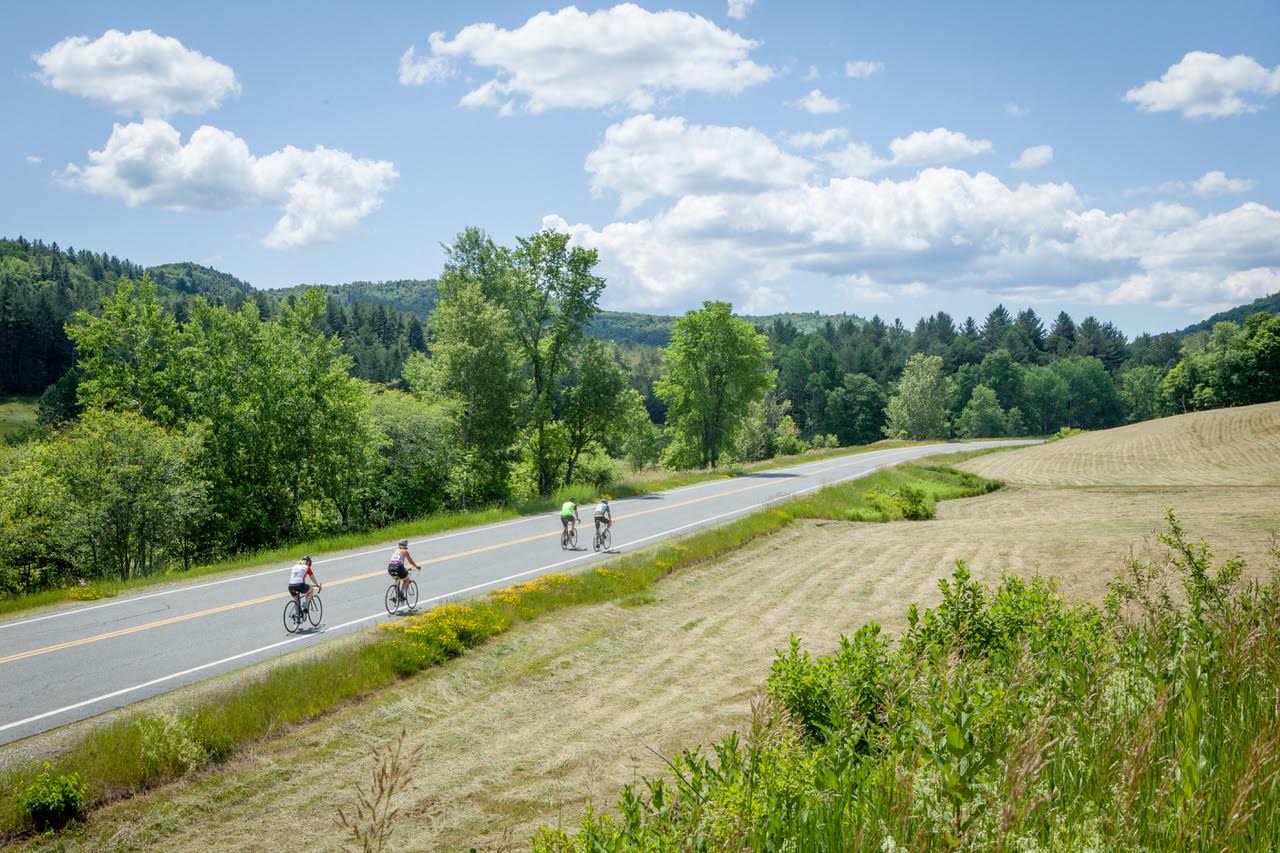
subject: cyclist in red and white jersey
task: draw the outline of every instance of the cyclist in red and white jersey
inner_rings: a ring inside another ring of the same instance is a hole
[[[310,556],[304,556],[292,567],[288,590],[295,598],[305,593],[305,600],[304,609],[309,607],[316,592],[320,591],[322,587],[312,569],[312,560]],[[308,578],[314,582],[314,589],[308,582]]]

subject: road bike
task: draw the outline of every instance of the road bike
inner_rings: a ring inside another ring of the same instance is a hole
[[[416,606],[418,599],[418,588],[416,582],[410,579],[404,592],[400,591],[398,580],[394,580],[388,588],[384,597],[384,603],[388,614],[394,615],[401,606],[407,605],[409,610],[413,610]]]
[[[283,617],[284,626],[287,632],[291,634],[295,633],[308,623],[314,628],[320,625],[323,613],[323,606],[318,594],[313,595],[309,605],[304,602],[304,597],[300,594],[293,594],[285,606]]]
[[[598,525],[593,540],[593,550],[598,552],[603,551],[607,552],[611,546],[611,525]]]
[[[563,530],[560,542],[563,550],[576,550],[578,543],[578,532],[576,523],[570,525]]]

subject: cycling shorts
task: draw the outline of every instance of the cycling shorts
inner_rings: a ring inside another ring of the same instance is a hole
[[[398,578],[404,578],[408,576],[408,568],[402,564],[389,564],[388,569],[388,573],[392,576]]]
[[[304,581],[300,583],[290,583],[288,589],[291,594],[303,594],[309,591],[310,585]]]
[[[574,520],[572,516],[561,516],[562,525],[566,530],[570,523]]]

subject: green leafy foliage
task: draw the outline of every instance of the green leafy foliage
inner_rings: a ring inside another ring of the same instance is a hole
[[[76,774],[65,775],[52,773],[50,765],[46,763],[42,772],[25,788],[20,797],[20,806],[30,824],[39,831],[55,830],[82,816],[86,808],[87,787]]]

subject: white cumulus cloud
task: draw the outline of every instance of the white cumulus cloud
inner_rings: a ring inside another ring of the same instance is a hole
[[[436,82],[451,77],[454,71],[448,60],[438,57],[417,57],[415,48],[411,46],[402,54],[399,64],[399,81],[402,85],[411,86],[420,86],[430,82]]]
[[[468,61],[479,68],[494,69],[495,76],[465,94],[459,104],[468,107],[490,107],[509,112],[519,106],[535,114],[553,108],[600,108],[618,104],[637,111],[651,109],[658,98],[691,92],[736,93],[772,78],[773,70],[748,58],[758,43],[723,28],[700,16],[680,11],[652,12],[630,3],[588,13],[571,6],[555,12],[540,12],[515,29],[504,29],[490,22],[466,26],[451,39],[439,32],[431,34],[429,42],[434,59]]]
[[[929,131],[916,131],[905,137],[897,138],[891,141],[890,148],[894,156],[893,163],[901,165],[919,165],[941,163],[974,156],[992,151],[992,143],[985,139],[971,139],[963,133],[939,127]]]
[[[240,84],[231,68],[199,52],[188,48],[175,38],[158,35],[150,30],[123,32],[111,29],[95,40],[80,36],[66,38],[34,58],[40,70],[36,75],[45,85],[105,103],[125,115],[165,116],[177,113],[199,114],[218,107],[227,97],[240,94]]]
[[[596,196],[607,190],[619,193],[621,210],[625,212],[653,197],[716,193],[751,192],[773,187],[792,186],[802,183],[813,166],[808,160],[783,151],[769,138],[755,129],[689,124],[683,117],[659,118],[644,113],[608,127],[603,143],[589,154],[584,167],[592,175],[591,188]]]
[[[865,78],[884,71],[885,67],[883,63],[878,61],[858,60],[846,61],[845,72],[846,77],[859,78]]]
[[[1024,149],[1018,159],[1010,164],[1013,169],[1033,169],[1047,164],[1053,160],[1054,151],[1051,145],[1036,145]]]
[[[1257,182],[1251,179],[1229,178],[1221,169],[1208,172],[1192,184],[1192,190],[1195,194],[1203,196],[1242,193],[1253,189]]]
[[[828,114],[842,111],[845,107],[838,99],[826,96],[818,89],[813,89],[804,97],[790,103],[789,105],[812,114]]]
[[[1008,102],[1004,104],[1004,111],[1010,116],[1016,118],[1022,118],[1030,114],[1030,109],[1013,102]]]
[[[1249,56],[1241,55],[1226,57],[1211,52],[1191,51],[1165,72],[1159,80],[1147,82],[1128,91],[1123,98],[1127,102],[1137,104],[1140,110],[1155,112],[1179,110],[1187,118],[1218,118],[1259,110],[1260,99],[1280,94],[1280,66],[1268,69]]]
[[[737,20],[745,19],[749,11],[755,4],[758,0],[728,0],[727,7],[727,13],[728,17]]]
[[[889,161],[876,156],[871,146],[860,143],[850,143],[843,148],[821,155],[820,159],[830,164],[837,175],[844,177],[865,177],[893,164]]]
[[[379,207],[383,192],[398,175],[392,162],[356,158],[347,152],[321,147],[305,150],[290,146],[260,157],[252,154],[244,140],[230,132],[205,125],[196,130],[184,145],[176,128],[160,119],[147,119],[141,122],[115,126],[104,148],[90,152],[85,165],[68,165],[62,179],[84,191],[121,198],[130,206],[154,206],[177,210],[222,210],[250,207],[279,207],[282,215],[262,242],[270,248],[290,248],[332,240]]]
[[[43,157],[36,155],[26,155],[25,159],[28,164],[35,166],[41,165],[43,162]]]
[[[840,128],[834,128],[816,132],[811,131],[790,133],[784,133],[780,136],[784,142],[791,147],[801,149],[811,148],[816,149],[824,148],[833,142],[843,139],[847,136],[847,130]]]

